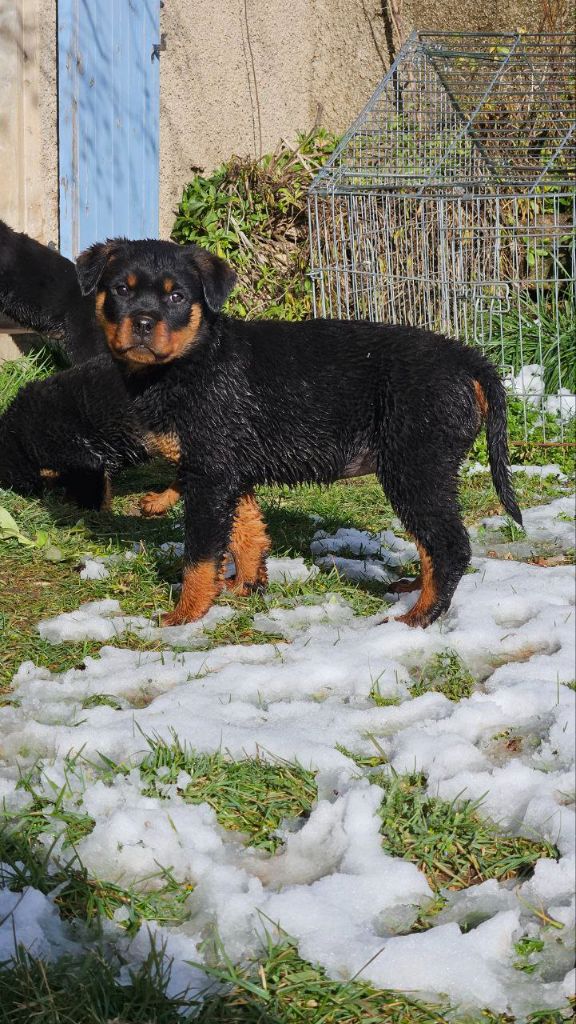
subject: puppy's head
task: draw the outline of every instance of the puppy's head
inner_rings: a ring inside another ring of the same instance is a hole
[[[96,314],[114,357],[132,364],[159,365],[180,358],[201,342],[205,334],[203,328],[208,317],[220,309],[235,284],[236,275],[226,262],[195,245],[180,246],[168,241],[146,240],[130,241],[122,238],[96,244],[79,255],[76,266],[82,293],[96,292]]]

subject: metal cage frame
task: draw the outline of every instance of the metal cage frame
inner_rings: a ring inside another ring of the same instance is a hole
[[[314,315],[409,324],[426,327],[477,344],[498,364],[509,389],[522,399],[525,439],[534,420],[529,407],[538,408],[545,436],[562,439],[576,404],[574,336],[576,326],[576,34],[555,34],[432,32],[416,31],[411,35],[376,91],[310,186],[308,203]]]

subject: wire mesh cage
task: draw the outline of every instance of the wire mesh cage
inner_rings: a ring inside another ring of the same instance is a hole
[[[423,326],[479,345],[500,368],[508,387],[522,398],[525,437],[530,407],[539,407],[547,434],[561,437],[575,409],[576,327],[576,34],[499,34],[414,32],[351,129],[313,181],[308,196],[314,312],[318,316],[366,319]]]

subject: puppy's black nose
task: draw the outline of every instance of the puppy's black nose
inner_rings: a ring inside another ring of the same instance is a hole
[[[146,316],[140,316],[134,319],[134,331],[142,338],[149,336],[153,329],[155,321],[152,317]]]

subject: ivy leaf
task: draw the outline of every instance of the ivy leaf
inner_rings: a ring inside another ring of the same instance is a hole
[[[10,539],[15,539],[19,543],[25,546],[35,547],[35,542],[22,533],[16,522],[10,513],[4,507],[0,507],[0,541]]]

